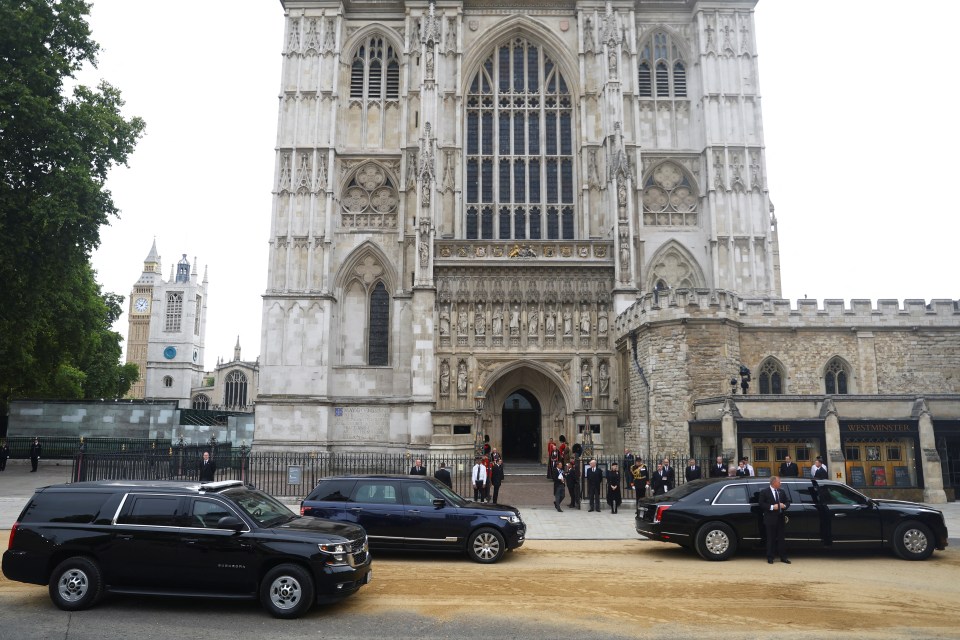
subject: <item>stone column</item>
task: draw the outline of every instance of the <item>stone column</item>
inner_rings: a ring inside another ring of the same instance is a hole
[[[737,453],[737,427],[735,419],[736,406],[731,397],[725,400],[723,408],[721,411],[721,422],[722,444],[724,458],[729,462],[735,460]]]
[[[940,458],[936,448],[932,417],[925,401],[921,399],[918,402],[920,410],[919,417],[919,443],[921,450],[921,462],[924,480],[923,501],[932,504],[943,504],[947,502],[946,496],[943,485],[942,467]]]
[[[827,399],[822,406],[821,415],[825,415],[825,435],[826,463],[830,478],[844,483],[847,483],[843,451],[841,444],[838,413],[831,399]]]

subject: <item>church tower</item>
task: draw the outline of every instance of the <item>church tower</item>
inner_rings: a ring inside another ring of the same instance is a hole
[[[149,302],[149,336],[148,340],[144,398],[149,399],[177,399],[182,408],[190,407],[191,389],[200,386],[202,382],[208,282],[206,272],[203,279],[199,281],[195,260],[192,267],[184,253],[182,258],[176,265],[172,265],[169,281],[164,281],[157,275],[152,288],[152,297]]]
[[[154,241],[148,255],[144,261],[143,272],[131,290],[128,309],[127,362],[137,364],[140,376],[136,384],[132,385],[127,398],[140,399],[144,398],[148,347],[152,314],[153,289],[156,283],[161,280],[161,260]]]
[[[286,15],[267,286],[264,297],[257,446],[468,451],[483,434],[512,458],[542,459],[548,437],[576,438],[589,427],[599,446],[614,450],[620,422],[615,391],[626,377],[616,352],[615,318],[645,292],[726,288],[746,297],[779,297],[776,251],[766,187],[753,22],[755,0],[571,2],[378,2],[375,14],[364,0],[284,0]]]

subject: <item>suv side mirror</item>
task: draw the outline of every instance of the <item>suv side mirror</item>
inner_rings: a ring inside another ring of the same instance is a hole
[[[233,516],[224,516],[217,521],[217,528],[231,530],[239,532],[243,530],[244,526],[240,520]]]
[[[434,498],[433,503],[434,507],[439,509],[440,508],[444,507],[446,504],[446,500],[442,498]]]

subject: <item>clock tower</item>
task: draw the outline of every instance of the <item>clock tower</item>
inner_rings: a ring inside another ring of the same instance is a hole
[[[133,287],[129,297],[127,347],[127,363],[137,363],[140,375],[137,382],[132,386],[127,395],[128,398],[139,399],[144,398],[145,390],[147,356],[151,322],[154,285],[161,280],[160,261],[155,240],[144,262],[143,272]]]

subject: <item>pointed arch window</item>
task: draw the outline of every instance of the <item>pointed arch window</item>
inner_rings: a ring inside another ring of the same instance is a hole
[[[638,93],[640,97],[675,98],[686,98],[687,94],[686,64],[678,47],[665,32],[657,31],[640,48],[640,62],[638,68]]]
[[[204,394],[198,394],[193,397],[192,404],[192,408],[196,410],[207,410],[210,408],[210,404],[209,397]]]
[[[170,376],[166,376],[162,378],[163,386],[166,388],[171,388],[173,385],[173,378]]]
[[[843,395],[848,394],[849,380],[849,368],[845,362],[839,358],[833,358],[827,365],[825,369],[824,381],[825,385],[825,393],[828,395]]]
[[[784,381],[785,377],[783,369],[777,361],[769,357],[761,366],[759,372],[759,394],[780,394],[784,393]]]
[[[389,295],[382,281],[378,281],[370,295],[368,331],[368,364],[372,366],[386,366],[388,362],[389,330]]]
[[[247,404],[247,396],[248,388],[246,376],[240,371],[232,371],[227,375],[225,384],[224,397],[224,405],[229,408],[234,407],[245,407]]]
[[[522,38],[515,38],[498,46],[475,74],[468,90],[465,128],[466,150],[466,237],[472,239],[573,239],[575,232],[574,114],[572,96],[566,81],[554,62],[539,45]]]
[[[399,99],[399,59],[394,48],[379,35],[373,35],[357,48],[351,65],[350,88],[350,98],[378,101],[383,99],[394,100]]]

